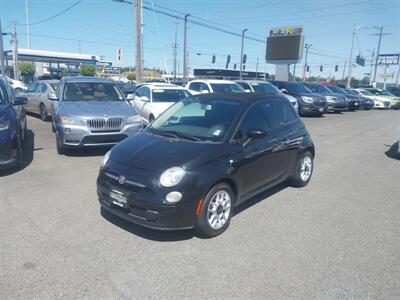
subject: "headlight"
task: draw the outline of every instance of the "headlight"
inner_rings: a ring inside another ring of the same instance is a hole
[[[3,131],[8,130],[10,122],[9,121],[2,118],[0,118],[0,132]]]
[[[85,120],[80,118],[67,116],[61,116],[60,119],[61,124],[68,125],[74,125],[85,126],[86,124]]]
[[[313,102],[313,98],[311,98],[313,97],[303,96],[301,97],[304,102],[308,103],[312,103]]]
[[[106,164],[108,161],[110,156],[111,150],[107,152],[104,157],[101,164],[100,168],[103,168]]]
[[[185,170],[183,168],[179,167],[173,167],[168,169],[163,172],[160,178],[160,184],[165,187],[171,187],[175,186],[181,181],[185,174]]]
[[[141,118],[137,113],[136,115],[128,117],[126,120],[126,123],[129,124],[137,123],[141,123]]]
[[[338,99],[332,96],[326,96],[326,100],[329,102],[334,102]]]

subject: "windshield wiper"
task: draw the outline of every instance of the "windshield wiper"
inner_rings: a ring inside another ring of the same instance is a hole
[[[201,141],[203,140],[199,138],[194,136],[188,135],[184,133],[177,131],[167,130],[169,131],[162,131],[160,132],[165,133],[173,135],[176,137],[190,140],[195,141]]]

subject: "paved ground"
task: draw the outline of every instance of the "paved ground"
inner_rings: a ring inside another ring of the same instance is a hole
[[[56,154],[54,137],[49,124],[43,123],[36,118],[29,117],[29,142],[25,149],[26,167],[18,172],[4,174],[0,179],[0,219],[1,229],[0,299],[7,299],[143,299],[147,298],[186,299],[400,299],[400,161],[385,154],[393,143],[400,138],[400,111],[372,111],[348,113],[304,119],[316,145],[316,169],[310,185],[303,189],[290,188],[283,185],[241,206],[227,231],[217,238],[206,240],[193,236],[193,232],[160,232],[144,229],[107,215],[101,215],[95,189],[95,181],[104,150],[79,152],[71,156],[60,156]]]

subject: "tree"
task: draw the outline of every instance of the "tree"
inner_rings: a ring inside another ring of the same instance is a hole
[[[20,62],[19,65],[19,69],[24,81],[28,82],[33,80],[33,75],[35,74],[36,68],[34,64],[33,63],[25,62]]]
[[[96,72],[95,66],[93,65],[81,65],[80,67],[80,71],[83,76],[95,76]]]
[[[136,73],[132,72],[129,72],[127,75],[127,79],[131,81],[137,80],[136,79]]]

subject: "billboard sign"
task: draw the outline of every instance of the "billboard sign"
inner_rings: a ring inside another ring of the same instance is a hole
[[[377,61],[378,65],[398,65],[399,63],[399,54],[380,54],[379,56],[378,54],[378,59]]]
[[[303,28],[299,26],[289,26],[285,27],[279,28],[274,28],[269,31],[269,35],[267,38],[266,57],[266,61],[270,63],[277,64],[289,64],[298,62],[302,59],[304,44]]]

